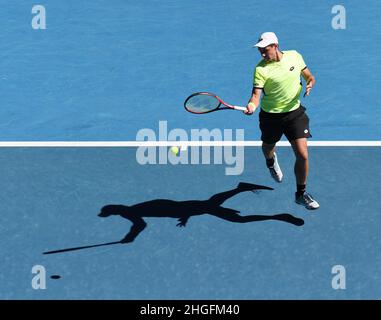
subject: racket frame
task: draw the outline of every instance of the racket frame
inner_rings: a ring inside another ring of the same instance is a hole
[[[227,109],[231,109],[235,110],[244,111],[246,110],[246,107],[231,105],[225,102],[215,94],[208,92],[197,92],[192,94],[186,99],[184,103],[184,107],[188,112],[196,114],[204,114],[212,112],[219,110]],[[187,102],[192,98],[198,95],[206,95],[211,96],[218,100],[219,103],[217,107],[208,111],[202,112],[198,112],[190,110],[186,107]],[[225,109],[223,106],[221,109],[221,105],[225,105]]]

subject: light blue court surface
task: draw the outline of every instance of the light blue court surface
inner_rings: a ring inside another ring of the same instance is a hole
[[[301,54],[318,81],[310,96],[302,101],[307,107],[311,120],[313,137],[317,140],[380,140],[381,108],[379,98],[379,59],[377,53],[380,49],[379,38],[381,3],[375,0],[360,2],[355,0],[339,2],[346,8],[346,30],[334,30],[330,24],[334,16],[331,11],[336,1],[289,1],[215,0],[203,1],[183,0],[145,0],[43,1],[46,9],[46,30],[34,30],[31,26],[33,1],[20,0],[3,3],[0,14],[1,42],[0,77],[1,100],[0,117],[1,140],[134,140],[138,130],[142,128],[156,128],[159,120],[167,120],[170,127],[193,128],[243,128],[247,130],[247,140],[260,140],[256,116],[248,117],[226,112],[200,117],[184,113],[182,105],[185,97],[196,91],[212,91],[231,104],[245,104],[251,94],[253,69],[260,57],[256,49],[251,48],[262,32],[271,30],[277,32],[282,50],[297,49]]]
[[[279,157],[285,173],[284,183],[278,184],[272,181],[263,163],[259,148],[246,148],[245,170],[241,176],[225,176],[225,165],[140,165],[135,161],[135,148],[71,148],[67,149],[21,148],[2,149],[0,163],[2,169],[1,190],[2,213],[0,217],[2,240],[1,252],[2,262],[0,298],[5,299],[377,299],[381,297],[380,258],[381,242],[379,237],[380,215],[378,180],[374,171],[381,159],[380,148],[311,148],[311,191],[320,200],[321,208],[317,211],[309,211],[293,203],[294,180],[289,148],[279,148]],[[208,214],[191,217],[186,228],[176,227],[177,219],[167,218],[167,212],[157,212],[164,217],[146,218],[147,228],[131,243],[46,255],[41,252],[121,240],[129,230],[131,222],[118,216],[103,218],[97,216],[102,206],[109,204],[133,205],[156,199],[183,200],[206,200],[215,194],[236,188],[238,182],[250,182],[275,188],[274,192],[266,190],[257,193],[243,192],[226,201],[222,206],[240,211],[242,216],[287,213],[304,220],[304,225],[300,227],[281,221],[265,221],[242,224],[230,222]],[[33,290],[31,284],[33,276],[31,270],[34,265],[44,265],[47,273],[47,290]],[[343,265],[346,271],[346,290],[333,290],[331,284],[334,275],[330,272],[335,265]],[[58,280],[49,279],[54,273],[62,277]],[[340,168],[331,164],[341,162]]]
[[[0,148],[1,187],[0,244],[0,299],[381,299],[381,263],[379,182],[381,154],[380,147],[310,147],[311,167],[308,190],[320,201],[321,209],[312,213],[294,203],[293,153],[289,147],[279,148],[278,155],[286,177],[284,183],[276,184],[270,179],[259,147],[245,148],[244,171],[239,175],[225,175],[226,164],[196,165],[139,165],[135,148],[20,148]],[[1,3],[0,18],[1,35],[0,84],[1,97],[0,120],[0,141],[134,141],[140,129],[151,129],[158,134],[160,121],[166,121],[168,131],[178,128],[190,133],[192,129],[245,129],[245,140],[259,140],[258,115],[248,117],[232,110],[199,116],[184,112],[183,100],[194,91],[212,91],[231,104],[245,105],[251,93],[253,69],[261,57],[252,46],[264,30],[277,32],[282,50],[297,49],[318,81],[310,96],[302,99],[311,121],[312,141],[350,140],[381,141],[381,108],[379,98],[379,39],[381,3],[377,1],[341,1],[346,10],[346,30],[334,30],[331,25],[333,1],[243,1],[144,0],[44,1],[47,30],[33,30],[31,24],[34,1],[20,0]],[[147,226],[133,242],[47,255],[41,252],[118,241],[128,232],[132,223],[119,216],[97,217],[102,206],[109,204],[134,205],[156,199],[184,200],[205,200],[218,193],[234,189],[241,181],[273,187],[275,191],[245,192],[227,200],[222,206],[240,211],[242,216],[287,213],[304,220],[303,227],[275,220],[238,224],[209,215],[191,217],[185,228],[177,228],[177,219],[165,217],[167,211],[159,210],[162,217],[146,218]],[[34,290],[31,285],[33,265],[43,265],[47,272],[47,290]],[[346,271],[346,290],[334,290],[331,285],[334,265],[342,265]],[[62,276],[58,281],[48,278],[54,273]]]

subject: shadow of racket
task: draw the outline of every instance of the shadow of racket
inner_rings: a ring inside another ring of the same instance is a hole
[[[43,254],[50,254],[61,253],[71,251],[79,250],[84,249],[97,247],[111,245],[115,244],[119,244],[122,242],[120,241],[114,241],[116,242],[111,242],[99,244],[85,246],[69,248],[64,249],[56,250],[51,251],[43,252]]]

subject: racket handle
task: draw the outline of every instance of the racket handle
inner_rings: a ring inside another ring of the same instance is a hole
[[[233,106],[233,109],[236,110],[244,111],[248,109],[246,107],[238,106]]]

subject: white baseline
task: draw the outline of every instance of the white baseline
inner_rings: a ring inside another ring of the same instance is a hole
[[[61,147],[165,147],[178,146],[184,149],[188,147],[258,147],[262,145],[262,141],[0,141],[0,147],[50,147],[54,148]],[[313,147],[381,147],[381,141],[308,141],[308,146]],[[279,141],[276,146],[286,147],[290,146],[289,141]]]

